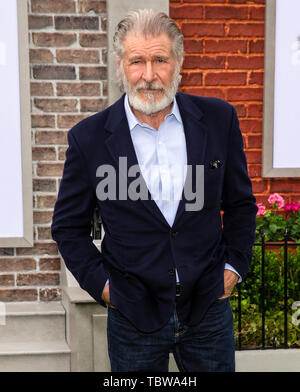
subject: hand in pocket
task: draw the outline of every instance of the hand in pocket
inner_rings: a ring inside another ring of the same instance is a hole
[[[110,302],[109,284],[110,283],[107,283],[104,287],[101,298],[107,305],[108,306],[114,309],[116,309],[116,307],[112,304]]]
[[[224,272],[224,294],[218,299],[224,299],[230,296],[239,278],[237,274],[230,270],[225,269]]]

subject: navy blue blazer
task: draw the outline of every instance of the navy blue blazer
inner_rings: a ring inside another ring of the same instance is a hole
[[[199,323],[210,305],[224,293],[224,265],[227,260],[238,272],[244,280],[250,265],[255,234],[257,206],[248,174],[246,159],[243,149],[243,141],[236,113],[233,106],[219,99],[194,96],[178,92],[176,97],[183,122],[187,149],[187,164],[192,165],[204,165],[204,207],[198,211],[185,211],[185,203],[190,203],[183,193],[172,228],[171,228],[148,191],[148,200],[122,200],[118,198],[118,171],[119,157],[127,157],[128,168],[138,164],[124,109],[124,95],[110,107],[81,121],[68,132],[68,146],[63,174],[52,222],[52,234],[67,267],[78,281],[80,286],[102,305],[106,306],[101,297],[106,280],[110,280],[110,302],[142,332],[153,332],[167,323],[174,309],[176,276],[173,269],[177,268],[182,288],[177,307],[178,317],[182,322],[192,326]],[[96,194],[97,185],[103,178],[96,177],[97,167],[105,164],[112,165],[116,168],[117,194],[116,200],[98,200]],[[92,242],[91,231],[91,219],[96,204],[99,209],[105,232],[100,252]],[[218,160],[220,164],[213,168],[210,163]],[[128,186],[135,178],[127,177]],[[195,192],[195,171],[193,171],[193,184]],[[221,209],[224,213],[221,220]]]

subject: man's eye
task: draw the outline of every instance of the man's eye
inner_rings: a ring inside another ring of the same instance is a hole
[[[156,60],[158,63],[162,63],[166,61],[163,59],[158,59]]]

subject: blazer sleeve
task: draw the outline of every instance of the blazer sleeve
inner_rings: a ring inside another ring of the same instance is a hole
[[[64,165],[64,169],[57,200],[55,205],[51,229],[52,237],[57,243],[59,250],[68,270],[72,273],[82,289],[86,290],[95,300],[105,307],[105,303],[101,298],[103,288],[108,278],[108,275],[104,268],[103,256],[94,244],[91,235],[91,222],[94,209],[96,205],[96,196],[88,177],[88,169],[71,129],[68,134],[68,142],[69,146],[66,153],[66,160]]]
[[[239,123],[235,109],[232,106],[232,119],[228,147],[228,153],[225,171],[222,198],[221,209],[224,211],[223,216],[223,236],[225,240],[227,257],[228,262],[240,275],[243,281],[249,269],[253,253],[253,246],[255,241],[256,215],[258,208],[256,205],[256,199],[253,194],[251,181],[248,174],[246,158],[243,147],[243,138],[239,127]]]

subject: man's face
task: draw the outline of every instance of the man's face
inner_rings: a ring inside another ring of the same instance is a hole
[[[160,111],[170,105],[174,98],[180,81],[180,64],[173,56],[171,39],[164,33],[156,37],[145,38],[141,35],[129,34],[123,43],[125,51],[121,64],[118,64],[120,74],[124,89],[128,95],[130,104],[137,110],[149,115]]]

